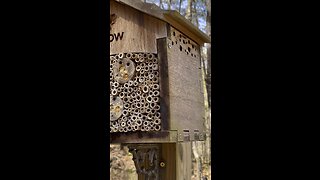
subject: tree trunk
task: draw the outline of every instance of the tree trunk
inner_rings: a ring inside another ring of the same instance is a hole
[[[206,77],[207,89],[209,104],[210,109],[211,107],[211,60],[211,44],[207,44],[207,72]],[[206,24],[206,32],[209,37],[211,37],[211,0],[206,0],[207,13]]]
[[[186,16],[185,15],[186,19],[190,20],[192,23],[192,4],[193,0],[189,0],[187,1]]]
[[[181,11],[182,4],[182,0],[179,0],[179,13],[182,14]]]
[[[198,11],[197,13],[196,2],[196,0],[193,0],[193,13],[194,11],[193,20],[194,18],[193,23],[199,28]]]
[[[162,0],[159,0],[159,7],[163,9],[164,9],[163,3]]]
[[[202,60],[203,76],[204,82],[203,87],[204,85],[205,105],[205,124],[206,140],[202,142],[197,142],[193,143],[194,148],[193,149],[196,164],[195,169],[197,173],[197,179],[203,179],[201,178],[211,179],[211,59],[211,45],[206,43],[203,49],[201,62]],[[211,4],[210,0],[206,0],[206,12],[207,10],[206,19],[206,31],[207,35],[211,37]],[[197,1],[193,0],[192,8],[195,12],[193,16],[197,16],[192,19],[198,18],[197,10],[195,5]],[[196,20],[193,24],[198,25]]]
[[[205,142],[205,149],[203,163],[207,166],[208,170],[208,178],[211,179],[211,60],[212,62],[211,55],[211,44],[207,43],[206,45],[207,51],[207,72],[205,77],[206,83],[206,87],[208,103],[207,115],[206,116],[207,119],[205,125],[206,125],[207,135],[206,133],[207,138]],[[211,37],[211,0],[206,0],[207,15],[206,20],[206,32],[209,37]]]
[[[167,0],[168,6],[168,10],[171,10],[171,4],[172,4],[171,0]]]

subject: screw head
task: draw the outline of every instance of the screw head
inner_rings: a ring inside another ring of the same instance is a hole
[[[162,168],[165,167],[165,163],[163,162],[161,162],[160,164],[160,168],[161,166]]]

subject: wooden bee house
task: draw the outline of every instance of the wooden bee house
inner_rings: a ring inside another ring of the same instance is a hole
[[[204,140],[204,100],[200,57],[201,59],[200,47],[205,43],[209,43],[211,39],[177,12],[162,10],[156,5],[144,3],[139,0],[110,0],[110,137],[111,143],[168,143]]]

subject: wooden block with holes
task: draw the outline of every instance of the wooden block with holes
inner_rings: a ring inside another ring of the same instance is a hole
[[[110,0],[110,101],[110,137],[111,143],[169,143],[199,141],[204,140],[204,100],[201,64],[201,56],[200,49],[203,44],[210,42],[210,38],[187,20],[176,11],[161,10],[158,6],[137,0]]]

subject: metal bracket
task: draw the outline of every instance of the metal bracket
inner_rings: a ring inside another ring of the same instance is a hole
[[[194,139],[195,141],[199,141],[200,139],[199,135],[200,136],[199,130],[194,130]]]
[[[204,141],[206,138],[206,134],[203,132],[201,132],[198,130],[197,129],[193,130],[193,133],[189,132],[191,131],[186,129],[185,130],[178,132],[178,137],[177,141],[180,142],[197,141]]]
[[[190,135],[190,131],[186,129],[182,131],[183,132],[178,131],[178,142],[190,141],[191,140],[190,137],[191,139]]]
[[[183,130],[183,141],[190,141],[191,140],[190,137],[190,131],[186,129],[187,130]]]

